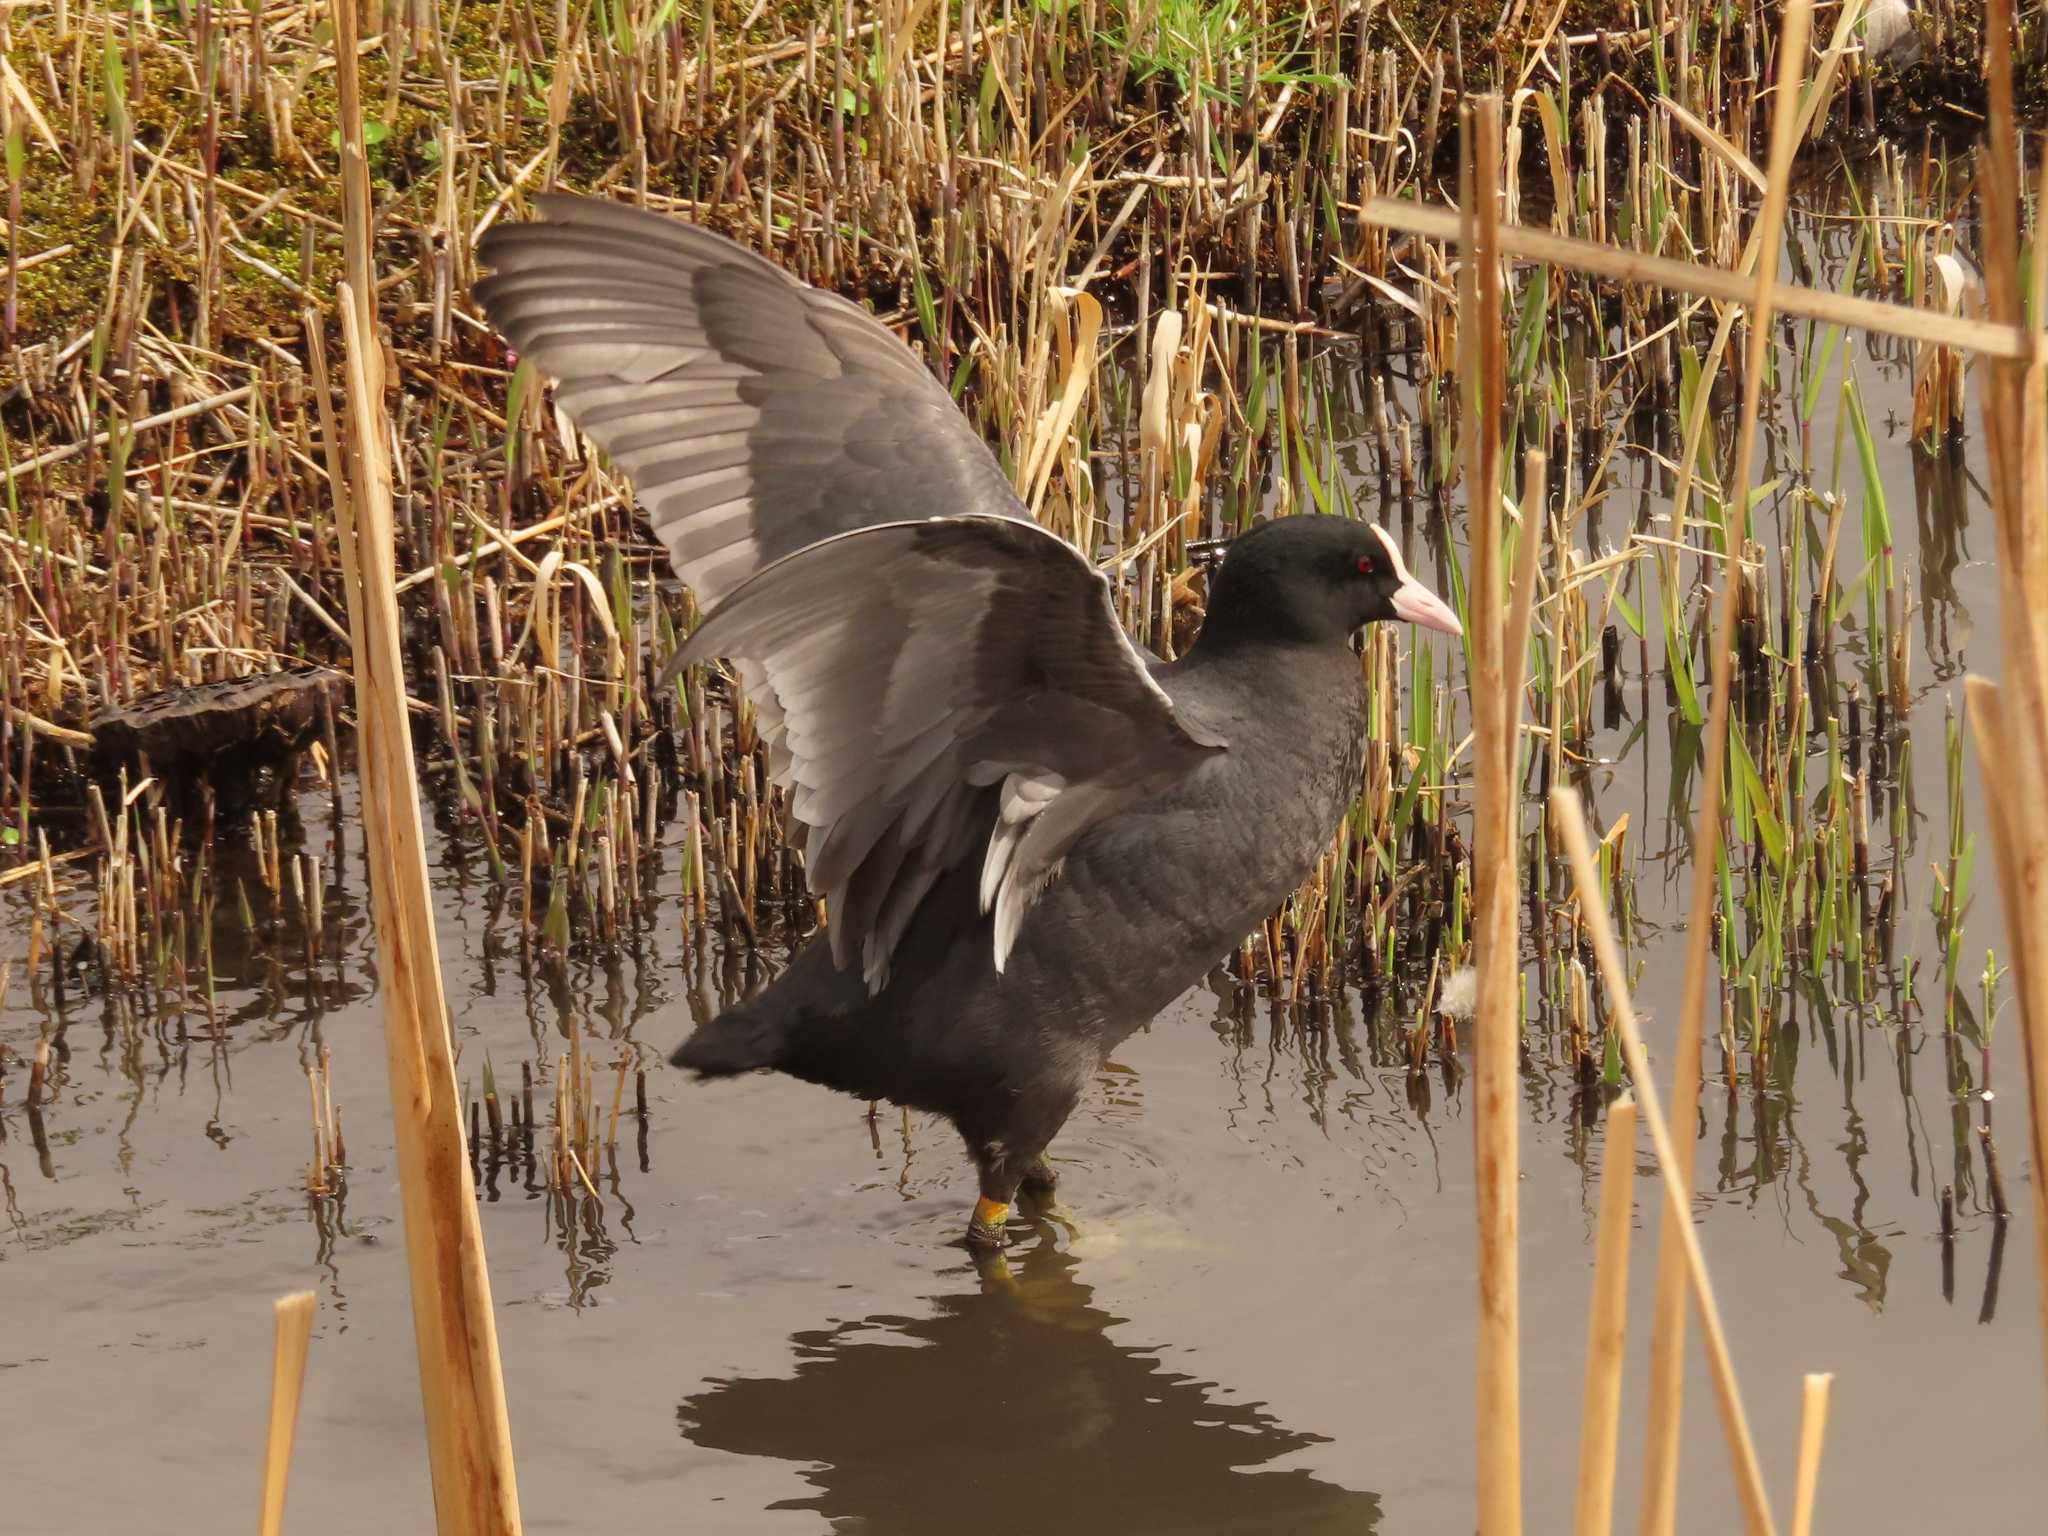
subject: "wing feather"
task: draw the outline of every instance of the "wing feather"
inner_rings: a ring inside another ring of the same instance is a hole
[[[572,421],[631,477],[654,530],[706,612],[759,569],[819,540],[877,523],[963,513],[1027,520],[1027,514],[986,446],[923,363],[869,314],[838,297],[800,284],[761,257],[709,231],[622,204],[561,194],[539,198],[540,221],[493,226],[478,251],[492,272],[475,290],[490,320],[555,383],[557,400]]]

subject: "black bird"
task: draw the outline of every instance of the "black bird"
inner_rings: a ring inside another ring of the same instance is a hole
[[[1045,1151],[1107,1053],[1210,968],[1302,882],[1335,832],[1361,776],[1365,697],[1352,636],[1367,623],[1398,618],[1457,635],[1456,614],[1407,572],[1394,541],[1378,525],[1318,515],[1273,519],[1235,540],[1215,574],[1201,635],[1182,660],[1164,664],[1137,649],[1118,626],[1107,582],[1074,547],[1034,523],[986,446],[923,364],[868,313],[706,230],[604,200],[543,196],[540,222],[495,226],[479,248],[494,273],[476,286],[488,318],[555,383],[558,404],[632,478],[655,531],[707,615],[678,660],[731,659],[804,837],[808,879],[826,899],[827,926],[766,989],[700,1028],[673,1057],[705,1078],[765,1069],[950,1117],[979,1168],[981,1194],[967,1229],[971,1246],[998,1247],[1017,1189],[1051,1187]]]

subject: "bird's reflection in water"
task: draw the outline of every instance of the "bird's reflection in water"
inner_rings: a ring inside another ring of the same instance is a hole
[[[818,1494],[776,1507],[817,1510],[838,1530],[901,1533],[980,1531],[1124,1533],[1128,1531],[1354,1533],[1378,1528],[1380,1500],[1293,1470],[1253,1474],[1253,1468],[1328,1438],[1288,1429],[1260,1408],[1214,1401],[1206,1385],[1165,1370],[1145,1349],[1113,1343],[1108,1330],[1123,1321],[1093,1305],[1073,1255],[1059,1250],[1042,1223],[1040,1240],[971,1272],[960,1293],[936,1298],[936,1314],[926,1318],[872,1317],[794,1336],[798,1366],[793,1378],[725,1380],[682,1402],[677,1414],[685,1437],[705,1448],[803,1462]]]

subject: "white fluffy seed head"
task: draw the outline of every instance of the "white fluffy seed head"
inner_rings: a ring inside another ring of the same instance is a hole
[[[1475,967],[1466,967],[1449,973],[1442,982],[1437,1003],[1438,1014],[1461,1022],[1470,1018],[1475,1013],[1478,975]]]

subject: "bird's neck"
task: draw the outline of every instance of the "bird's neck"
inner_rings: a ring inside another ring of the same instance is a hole
[[[1299,666],[1308,657],[1337,658],[1351,654],[1347,637],[1316,634],[1268,609],[1238,610],[1212,608],[1186,658],[1189,664],[1200,667],[1225,666],[1246,662],[1263,667],[1279,664]]]
[[[1169,692],[1216,701],[1234,711],[1274,718],[1306,718],[1326,711],[1332,699],[1348,699],[1353,689],[1362,690],[1363,676],[1358,659],[1346,642],[1311,641],[1257,629],[1241,630],[1221,629],[1207,624],[1187,654],[1170,668]]]
[[[1283,602],[1276,602],[1260,583],[1222,580],[1213,585],[1211,601],[1190,658],[1203,657],[1205,662],[1242,653],[1259,654],[1320,647],[1329,637],[1317,634],[1302,615]]]

